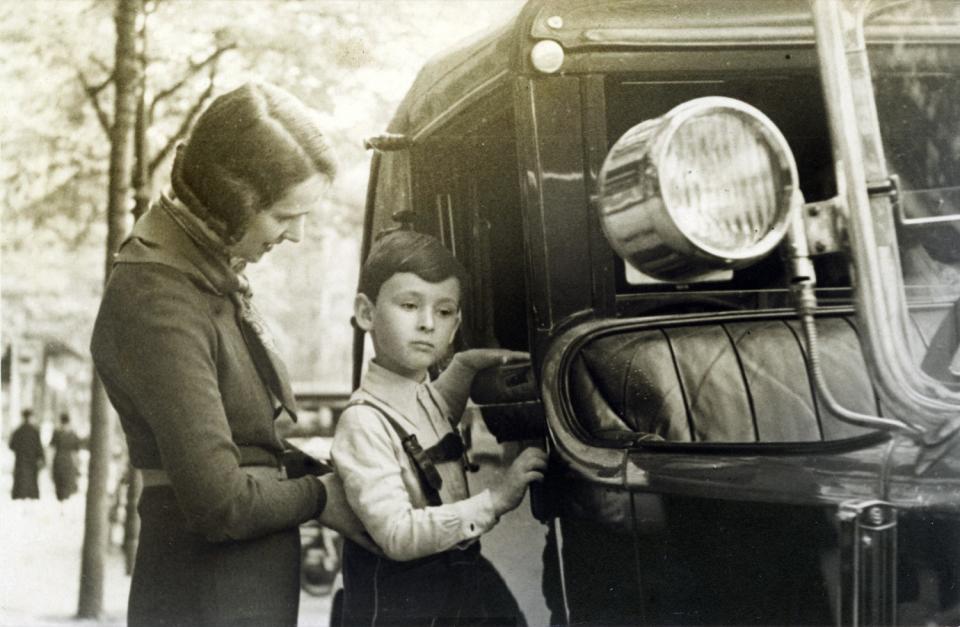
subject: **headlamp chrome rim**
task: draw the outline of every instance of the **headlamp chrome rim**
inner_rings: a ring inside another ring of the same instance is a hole
[[[785,236],[793,212],[798,185],[797,167],[786,139],[773,122],[752,105],[731,98],[712,96],[687,101],[661,116],[634,125],[611,146],[598,175],[598,193],[596,206],[606,238],[618,255],[641,273],[665,281],[701,280],[717,271],[744,268],[769,254]]]
[[[778,168],[781,179],[790,182],[780,189],[782,200],[772,221],[773,228],[753,244],[735,249],[725,250],[695,238],[677,222],[676,208],[672,207],[666,192],[659,186],[662,181],[658,165],[653,166],[655,180],[667,211],[679,236],[699,254],[728,264],[753,259],[764,256],[777,246],[785,234],[789,224],[790,200],[797,186],[798,176],[795,159],[786,139],[773,122],[758,109],[742,101],[722,96],[709,96],[688,101],[670,110],[668,121],[650,152],[654,155],[653,164],[662,164],[674,138],[684,125],[693,119],[706,113],[732,112],[739,118],[748,122],[766,139],[772,154],[778,158]]]

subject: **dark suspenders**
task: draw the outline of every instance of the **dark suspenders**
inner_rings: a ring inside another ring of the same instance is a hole
[[[450,447],[448,436],[452,435],[459,440],[455,434],[447,434],[439,444],[424,451],[418,440],[416,434],[411,434],[391,416],[390,410],[378,403],[369,400],[357,399],[349,403],[347,407],[362,405],[370,407],[379,412],[387,421],[395,431],[400,439],[404,450],[414,464],[421,482],[428,504],[432,506],[437,506],[442,504],[439,492],[442,485],[442,480],[435,465],[435,461],[445,461],[446,454],[455,453],[455,450],[444,451],[455,447]],[[459,456],[462,456],[462,442],[461,440]]]

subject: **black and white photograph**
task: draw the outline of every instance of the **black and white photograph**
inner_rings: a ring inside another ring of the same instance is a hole
[[[955,627],[960,625],[960,0],[0,0],[0,199],[0,372],[0,626],[218,626],[716,626]]]

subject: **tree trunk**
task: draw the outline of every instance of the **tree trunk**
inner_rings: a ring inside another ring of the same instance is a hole
[[[138,220],[148,209],[152,195],[151,178],[149,174],[148,153],[149,153],[147,133],[150,124],[146,119],[145,93],[146,85],[142,82],[139,88],[134,139],[135,162],[132,181],[135,203],[133,211],[134,218]]]
[[[140,521],[137,508],[142,487],[142,480],[140,472],[128,461],[128,478],[125,507],[123,549],[125,560],[126,574],[131,576],[138,546],[138,540],[140,528]]]
[[[148,61],[147,52],[147,28],[148,16],[144,14],[142,20],[142,25],[136,34],[139,45],[137,54],[140,72],[137,88],[136,122],[134,132],[134,148],[135,160],[132,181],[135,203],[133,211],[134,218],[138,220],[147,211],[152,195],[152,183],[149,168],[150,154],[147,132],[153,121],[148,119],[149,111],[147,104],[147,84],[146,73]],[[128,506],[128,516],[130,511]]]
[[[152,195],[152,178],[149,171],[149,146],[147,132],[153,121],[148,119],[147,94],[147,80],[146,75],[148,62],[147,49],[147,34],[148,14],[146,10],[142,15],[140,27],[137,32],[137,61],[139,65],[139,74],[136,86],[136,115],[134,129],[134,166],[132,182],[134,201],[133,216],[136,221],[147,211]],[[131,576],[138,546],[140,523],[137,507],[141,489],[141,480],[139,471],[127,460],[127,474],[128,478],[124,520],[123,547],[126,574]]]
[[[136,22],[142,6],[142,0],[118,0],[115,18],[117,35],[114,66],[115,100],[114,120],[112,125],[107,212],[108,224],[105,277],[109,277],[113,257],[125,235],[130,171],[130,136],[134,121],[135,87],[139,67],[137,62],[135,46]],[[107,398],[101,382],[94,376],[91,402],[90,453],[78,610],[78,618],[99,618],[103,609],[104,561],[108,543],[107,498],[107,483],[110,458],[110,430]]]
[[[91,394],[91,402],[88,479],[86,499],[86,511],[78,609],[78,618],[99,618],[102,612],[103,598],[104,558],[107,547],[106,492],[106,482],[109,460],[108,411],[106,394],[98,377],[94,375]]]

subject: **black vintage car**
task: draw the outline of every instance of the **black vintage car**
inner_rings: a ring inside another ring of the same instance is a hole
[[[436,234],[470,270],[461,339],[465,346],[499,346],[532,352],[531,365],[484,373],[472,395],[498,438],[545,442],[551,453],[550,477],[534,494],[535,512],[550,529],[542,583],[555,624],[957,624],[960,620],[960,317],[960,3],[934,0],[531,0],[510,22],[431,61],[423,68],[384,135],[374,138],[363,250],[384,230],[406,228]]]

